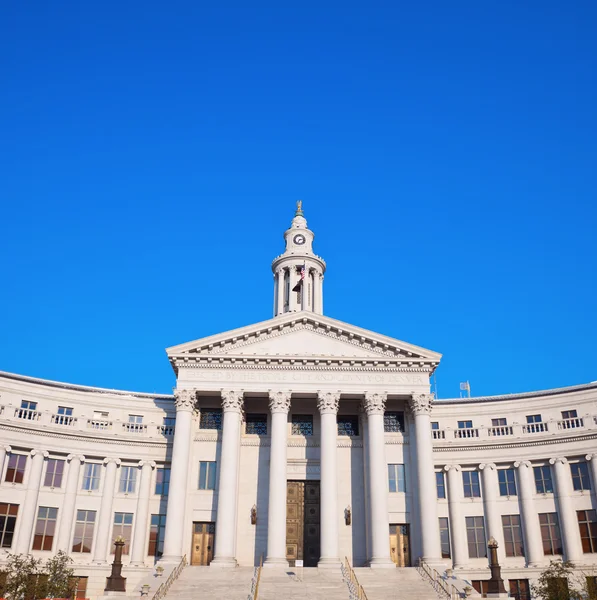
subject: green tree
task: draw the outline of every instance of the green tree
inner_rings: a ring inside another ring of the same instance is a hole
[[[9,552],[4,571],[6,577],[3,591],[5,596],[11,600],[31,600],[39,597],[38,593],[39,577],[42,573],[41,568],[41,560],[33,558],[31,555],[11,554]]]
[[[58,553],[49,559],[44,566],[44,574],[47,578],[44,591],[44,597],[49,598],[71,598],[74,594],[76,586],[76,580],[73,569],[70,566],[73,561],[64,551],[60,550]]]
[[[542,600],[581,600],[582,594],[570,584],[574,581],[574,564],[568,561],[563,562],[555,561],[550,561],[549,567],[543,570],[536,583],[531,586],[533,596]]]

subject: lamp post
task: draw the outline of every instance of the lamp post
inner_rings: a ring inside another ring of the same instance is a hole
[[[506,598],[508,595],[505,589],[503,580],[501,576],[501,568],[498,562],[497,553],[498,543],[492,536],[488,542],[489,556],[489,567],[491,572],[491,576],[488,582],[487,595],[488,598]]]
[[[111,573],[109,577],[107,577],[106,583],[105,592],[115,592],[126,593],[126,578],[122,577],[121,573],[122,571],[122,554],[125,543],[125,539],[119,536],[114,542],[115,552],[114,560],[112,564]]]

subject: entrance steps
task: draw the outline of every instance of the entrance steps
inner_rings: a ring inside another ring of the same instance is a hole
[[[251,567],[239,567],[231,569],[218,569],[207,566],[189,566],[184,568],[179,577],[172,585],[168,591],[167,600],[195,600],[202,598],[213,600],[246,600],[251,590],[251,583],[255,569]]]
[[[263,568],[259,589],[258,600],[349,600],[349,590],[347,585],[343,580],[339,563],[337,569],[300,568],[292,567],[278,569],[268,568]]]
[[[364,590],[368,600],[438,600],[438,596],[430,583],[424,580],[418,572],[416,568],[412,567],[389,569],[372,569],[364,567],[353,568],[357,578]]]

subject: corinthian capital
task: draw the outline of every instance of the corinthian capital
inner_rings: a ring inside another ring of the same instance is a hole
[[[177,411],[193,411],[195,407],[196,403],[196,390],[178,389],[175,392],[175,405]]]
[[[385,405],[387,398],[387,393],[370,392],[366,392],[363,404],[367,415],[383,415],[385,411]]]
[[[431,404],[434,398],[434,394],[418,394],[413,392],[411,397],[409,400],[409,406],[411,410],[414,415],[423,414],[430,414],[431,410]]]
[[[319,411],[322,414],[330,413],[337,414],[339,405],[340,395],[341,395],[340,391],[336,392],[326,392],[318,391],[318,395],[317,404]]]
[[[233,412],[240,413],[242,409],[243,405],[243,400],[244,392],[241,390],[221,390],[223,412]]]
[[[269,408],[272,413],[283,413],[287,414],[290,408],[291,391],[269,390]]]

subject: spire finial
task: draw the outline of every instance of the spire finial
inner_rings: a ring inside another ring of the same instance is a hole
[[[298,200],[296,204],[297,204],[297,208],[295,214],[295,216],[303,216],[302,205],[302,200]]]

